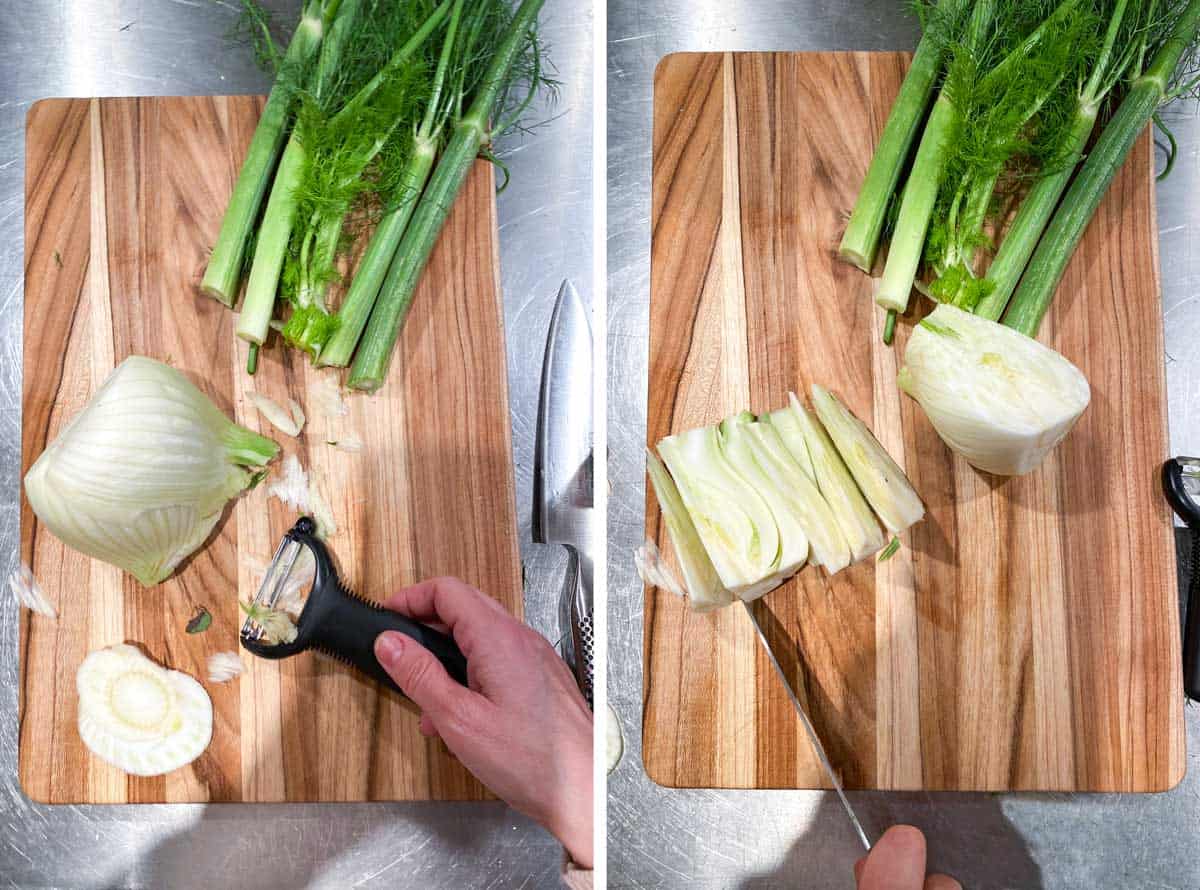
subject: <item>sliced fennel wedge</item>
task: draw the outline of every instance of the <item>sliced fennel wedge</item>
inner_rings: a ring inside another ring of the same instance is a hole
[[[787,410],[793,415],[786,423],[775,415],[770,416],[771,423],[778,431],[793,419],[799,428],[805,449],[810,458],[818,488],[835,516],[850,551],[852,563],[865,559],[884,547],[885,539],[879,524],[828,434],[814,415],[805,407],[794,393],[789,393],[790,406]],[[799,444],[785,437],[784,441],[789,449],[798,448]]]
[[[31,508],[43,524],[67,546],[131,572],[143,585],[152,586],[170,575],[180,562],[201,546],[217,523],[227,502],[253,483],[253,475],[245,467],[260,468],[279,452],[276,443],[231,421],[179,371],[149,358],[130,356],[115,369],[82,412],[70,421],[39,457],[23,479]]]
[[[78,731],[83,742],[96,756],[128,773],[141,776],[161,775],[191,763],[209,746],[212,730],[212,703],[207,693],[195,679],[181,672],[164,669],[141,653],[135,646],[122,644],[91,652],[76,672],[79,698]]]
[[[723,586],[738,597],[748,600],[761,596],[779,583],[775,575],[779,568],[780,541],[775,519],[765,501],[733,471],[723,452],[717,427],[709,426],[667,437],[658,443],[658,451],[676,483],[680,496]]]
[[[735,599],[722,584],[680,496],[678,489],[666,469],[654,454],[647,451],[648,473],[677,559],[684,576],[684,586],[692,608],[698,611],[709,611],[732,603]]]
[[[832,439],[839,453],[868,502],[888,530],[897,535],[921,519],[924,514],[924,506],[902,470],[865,425],[856,417],[829,391],[815,384],[812,388],[813,405],[822,424]]]
[[[809,556],[809,542],[801,516],[793,501],[763,469],[755,453],[754,436],[750,429],[754,422],[754,416],[748,412],[743,412],[722,422],[719,427],[722,449],[732,469],[748,487],[758,494],[767,505],[774,518],[780,543],[780,553],[776,574],[782,579],[789,577],[803,567]]]
[[[810,561],[824,567],[831,575],[849,565],[851,558],[849,547],[832,510],[821,494],[812,476],[806,472],[784,444],[775,427],[771,423],[757,422],[749,426],[754,453],[763,472],[779,495],[786,500],[798,517],[808,539],[810,551]]]
[[[898,380],[899,387],[918,402],[943,441],[976,468],[999,475],[1020,475],[1035,469],[1054,446],[1064,438],[1090,402],[1090,389],[1084,374],[1063,356],[1020,332],[943,303],[918,324],[908,342]]]

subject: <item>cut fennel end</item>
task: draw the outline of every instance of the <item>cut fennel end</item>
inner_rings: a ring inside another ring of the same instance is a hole
[[[811,397],[819,419],[833,441],[840,456],[875,513],[892,534],[899,534],[924,516],[924,506],[902,470],[869,429],[830,392],[814,384]]]
[[[898,376],[898,386],[918,403],[943,441],[976,468],[997,475],[1020,475],[1034,470],[1069,432],[1090,402],[1090,389],[1083,373],[1059,353],[1015,330],[948,305],[940,305],[915,328],[906,347],[903,366]]]

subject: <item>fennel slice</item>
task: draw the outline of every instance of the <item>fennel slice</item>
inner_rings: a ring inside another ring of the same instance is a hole
[[[684,576],[684,588],[692,608],[698,611],[710,611],[733,603],[734,597],[722,584],[715,568],[681,499],[678,489],[666,469],[656,456],[647,450],[647,464],[649,477],[665,523],[671,543]]]
[[[830,392],[814,384],[811,397],[819,419],[833,441],[839,454],[875,513],[892,534],[899,534],[924,516],[924,506],[902,470],[869,429]]]
[[[790,408],[801,431],[804,444],[811,459],[818,488],[836,518],[850,551],[852,563],[869,558],[884,546],[884,535],[874,514],[838,453],[828,434],[817,419],[794,393],[789,393]],[[790,450],[793,445],[784,439]]]
[[[786,496],[783,489],[764,471],[755,452],[754,437],[750,430],[755,418],[747,411],[724,420],[719,426],[722,450],[731,468],[741,479],[744,485],[754,490],[766,504],[775,521],[778,532],[780,553],[776,574],[787,578],[803,567],[809,557],[809,540],[804,523],[791,498]]]
[[[776,491],[790,504],[807,536],[811,553],[810,561],[825,568],[829,574],[834,574],[849,565],[851,560],[850,548],[832,510],[810,475],[803,469],[783,443],[775,426],[769,423],[758,422],[748,426],[754,453],[763,472],[769,479]]]
[[[737,596],[760,594],[761,584],[779,572],[780,540],[775,519],[765,501],[733,471],[721,449],[719,431],[714,425],[690,430],[665,438],[658,443],[658,451],[677,487],[683,504],[724,587]]]
[[[212,706],[208,694],[196,680],[186,674],[161,667],[132,645],[122,644],[91,652],[79,666],[76,679],[79,698],[78,730],[82,741],[96,756],[130,774],[142,776],[161,775],[185,766],[204,753],[212,737]]]

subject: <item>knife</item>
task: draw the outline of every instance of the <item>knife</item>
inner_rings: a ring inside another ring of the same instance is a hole
[[[563,545],[568,552],[569,564],[559,611],[564,641],[569,643],[564,654],[590,707],[593,703],[594,659],[593,618],[593,479],[592,342],[589,320],[581,299],[570,281],[562,282],[550,322],[543,365],[534,462],[533,540],[538,543]]]
[[[768,641],[750,603],[742,602],[759,639],[767,653],[770,661],[788,693],[824,770],[839,798],[852,825],[864,847],[869,853],[871,844],[864,829],[844,792],[842,785],[806,712]]]

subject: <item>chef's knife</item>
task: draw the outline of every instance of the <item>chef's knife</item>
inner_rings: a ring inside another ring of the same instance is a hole
[[[565,654],[587,701],[592,705],[593,673],[593,480],[592,343],[590,326],[584,305],[570,281],[562,282],[549,328],[543,367],[534,466],[533,541],[564,546],[570,557],[560,614],[565,638],[571,642]]]
[[[823,768],[842,804],[856,833],[868,852],[871,848],[871,844],[844,791],[839,778],[835,772],[815,729],[774,652],[755,614],[751,604],[743,601],[743,605],[774,668],[787,691],[820,761]]]

